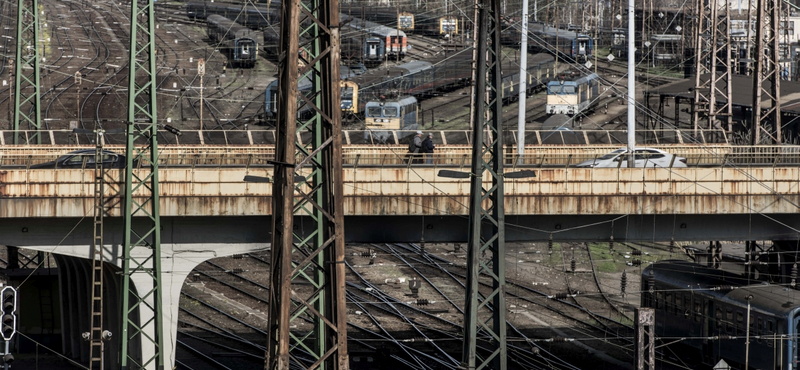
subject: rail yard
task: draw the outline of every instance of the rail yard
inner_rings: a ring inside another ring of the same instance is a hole
[[[628,13],[623,2],[553,2],[482,0],[387,0],[145,1],[20,0],[0,2],[0,106],[8,111],[0,120],[0,238],[0,359],[7,368],[86,369],[422,369],[426,370],[531,369],[796,369],[800,360],[796,205],[800,191],[790,178],[800,163],[797,122],[799,98],[795,5],[742,4],[642,2]],[[406,239],[394,237],[401,226],[409,228]],[[709,213],[730,225],[711,225]]]

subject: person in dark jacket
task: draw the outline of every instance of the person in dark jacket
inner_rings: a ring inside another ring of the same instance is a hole
[[[426,164],[433,164],[433,155],[435,147],[432,141],[433,137],[433,133],[429,133],[426,138],[421,144],[422,150],[426,157]]]
[[[422,145],[422,137],[423,133],[421,131],[417,131],[415,136],[413,138],[409,143],[409,152],[408,157],[409,163],[422,163],[423,150]]]

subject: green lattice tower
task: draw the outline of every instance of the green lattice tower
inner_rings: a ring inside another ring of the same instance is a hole
[[[162,314],[161,263],[158,168],[156,82],[155,19],[153,1],[140,2],[131,1],[131,17],[126,155],[123,245],[124,249],[122,303],[122,332],[121,365],[122,370],[148,368],[164,369],[163,351],[164,345]],[[142,354],[131,351],[132,343],[141,344]],[[136,287],[132,286],[134,279],[140,282]],[[134,215],[137,220],[135,227],[133,223]]]
[[[39,23],[38,0],[17,0],[17,24],[14,99],[14,108],[13,128],[15,132],[13,140],[14,144],[25,144],[34,143],[41,144],[41,135],[39,131],[41,127],[40,98],[40,47],[39,42],[40,38]],[[33,134],[20,137],[19,129],[26,130],[35,130]]]
[[[465,335],[462,364],[467,369],[484,369],[505,370],[507,366],[505,286],[504,202],[502,112],[500,22],[500,0],[481,0],[478,4],[476,71],[473,111],[473,147],[471,173],[469,241],[467,253],[467,282],[464,325]],[[493,289],[488,295],[482,296],[479,291],[479,276],[489,277]],[[491,352],[482,357],[477,354],[477,340],[478,336],[490,339],[482,348],[488,348]],[[483,178],[488,171],[491,182],[484,182]],[[484,255],[491,256],[491,261],[480,257]]]
[[[288,370],[291,362],[307,369],[348,370],[345,298],[343,204],[342,193],[341,126],[339,74],[339,27],[338,0],[292,0],[282,2],[281,42],[279,82],[277,142],[273,192],[272,228],[271,284],[266,369]],[[315,226],[311,232],[293,229],[294,216],[302,217]],[[314,86],[308,93],[297,93],[297,80],[306,76]],[[297,111],[309,106],[316,114],[306,121],[297,119]],[[297,132],[304,130],[310,132],[310,142],[296,142]],[[302,350],[310,362],[303,363],[290,353],[294,350]],[[309,41],[299,46],[300,37]],[[298,326],[296,333],[289,330],[292,326]],[[303,319],[310,320],[310,329]]]

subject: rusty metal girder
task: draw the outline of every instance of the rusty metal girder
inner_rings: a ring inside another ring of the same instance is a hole
[[[500,0],[480,0],[476,2],[478,9],[475,63],[476,69],[471,113],[474,124],[472,141],[473,145],[469,197],[469,226],[467,256],[467,275],[464,320],[464,342],[462,356],[462,366],[468,370],[488,368],[499,370],[506,370],[507,364],[505,281],[505,215],[503,175],[504,170],[502,121],[502,85],[500,32],[501,18]],[[480,277],[490,278],[491,289],[486,296],[479,293]],[[478,337],[489,339],[482,347],[487,349],[486,353],[478,354]],[[489,260],[482,257],[484,253],[492,255]]]
[[[270,305],[268,314],[269,328],[265,366],[269,370],[287,370],[291,368],[347,370],[349,366],[347,351],[345,292],[343,187],[342,174],[342,148],[339,81],[339,8],[337,0],[291,0],[282,2],[281,41],[279,67],[278,119],[273,194]],[[308,216],[317,227],[310,233],[296,232],[292,225],[296,215]],[[305,121],[298,120],[297,111],[308,106],[316,115]],[[298,92],[297,81],[306,77],[313,85],[308,93]],[[296,132],[306,130],[312,135],[309,143],[298,142]],[[311,321],[311,327],[291,332],[291,326],[304,327],[304,320]],[[292,355],[294,350],[303,351],[303,358]],[[300,37],[309,41],[299,46]]]

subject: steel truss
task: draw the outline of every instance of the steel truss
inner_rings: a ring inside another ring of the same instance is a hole
[[[39,23],[38,0],[17,0],[17,23],[14,98],[14,109],[13,128],[15,132],[13,143],[17,144],[41,144],[41,136],[39,132],[41,128],[40,91],[40,36]],[[34,134],[26,136],[27,140],[21,143],[19,132],[21,124],[23,130],[36,130]]]
[[[126,155],[123,246],[124,250],[122,301],[122,340],[121,369],[164,368],[163,348],[164,344],[162,313],[161,259],[159,201],[157,129],[155,25],[154,1],[131,1],[131,17]],[[141,354],[131,350],[141,344]],[[137,215],[137,228],[133,224],[133,217]],[[131,286],[136,280],[137,286]]]
[[[292,0],[282,2],[281,42],[280,46],[277,142],[273,189],[271,271],[271,284],[269,312],[269,332],[266,356],[266,369],[349,369],[347,349],[345,293],[343,199],[339,64],[339,0]],[[293,224],[295,215],[316,225],[316,230],[309,234],[295,234]],[[297,83],[300,78],[308,78],[314,86],[308,93],[298,93]],[[304,107],[310,107],[316,114],[306,121],[299,120],[296,113]],[[311,134],[308,142],[297,142],[297,130],[306,130]],[[299,38],[310,40],[300,46]]]
[[[754,60],[751,141],[753,145],[761,144],[761,133],[765,134],[775,143],[781,143],[781,122],[780,73],[781,69],[780,62],[780,2],[776,0],[757,0],[756,20],[755,61]]]
[[[488,368],[502,370],[507,369],[505,282],[503,147],[502,114],[500,20],[500,0],[478,0],[476,75],[473,94],[473,150],[471,172],[469,243],[467,254],[467,281],[464,328],[465,332],[462,365],[468,370]],[[492,291],[483,297],[479,291],[479,280],[481,276],[491,279]],[[477,339],[479,335],[484,338],[489,338],[490,342],[482,347],[491,349],[489,353],[477,354]],[[485,184],[483,178],[487,172],[492,181]],[[481,257],[485,254],[492,256],[490,260]]]
[[[693,120],[694,132],[696,137],[701,118],[707,118],[709,129],[717,128],[724,129],[720,125],[725,124],[728,131],[732,131],[732,116],[733,112],[732,97],[732,75],[729,4],[727,0],[696,0],[695,7],[698,17],[694,35],[696,42],[695,78]]]

